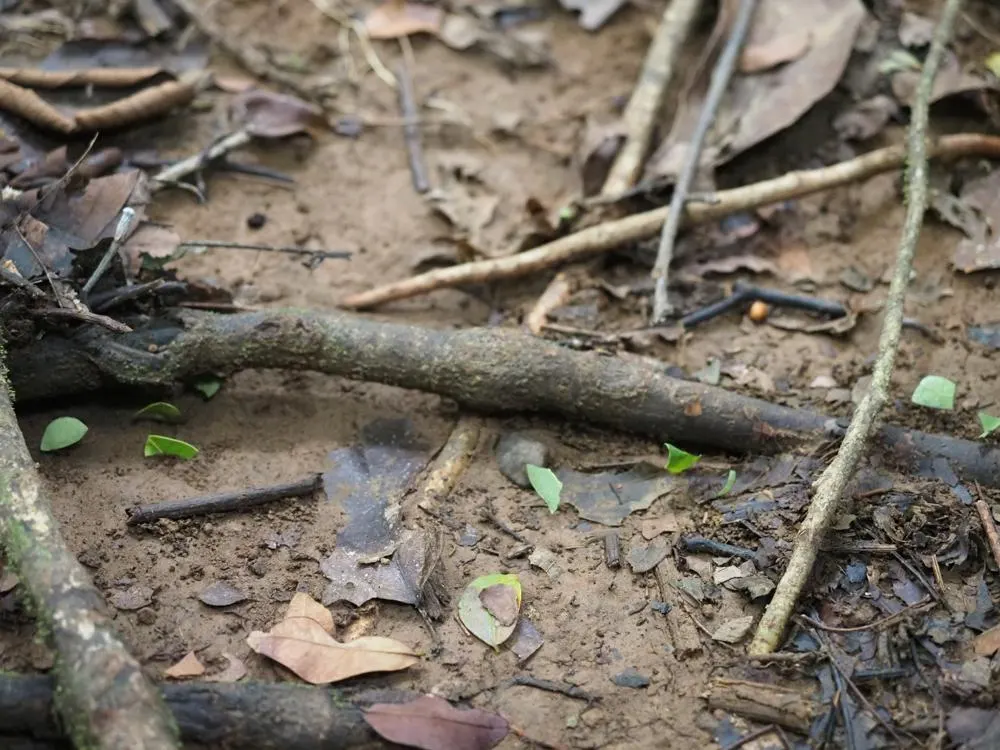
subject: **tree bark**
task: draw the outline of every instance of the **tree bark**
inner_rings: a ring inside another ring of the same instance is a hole
[[[301,685],[250,683],[182,683],[161,685],[162,698],[172,713],[186,747],[226,748],[230,750],[327,750],[396,747],[380,739],[363,719],[363,708],[382,702],[397,703],[415,699],[420,694],[396,690],[375,690],[353,693]],[[48,677],[1,675],[0,680],[0,743],[10,738],[48,750],[71,747],[53,715],[53,683]]]
[[[79,562],[67,548],[51,509],[51,505],[19,428],[6,384],[0,384],[0,537],[10,565],[18,575],[42,635],[56,651],[57,699],[54,704],[77,748],[100,748],[104,750],[171,750],[178,747],[175,728],[160,697],[113,630],[102,597]]]
[[[129,334],[113,335],[93,327],[82,329],[72,338],[49,337],[9,355],[11,378],[20,402],[83,393],[107,387],[173,388],[208,374],[224,376],[244,369],[267,368],[313,371],[435,393],[474,411],[544,413],[693,447],[709,447],[735,453],[816,450],[842,438],[847,422],[814,412],[789,408],[702,384],[669,377],[647,359],[574,351],[515,331],[491,329],[439,330],[374,321],[344,313],[266,311],[231,315],[187,314]],[[934,476],[934,461],[946,460],[962,480],[1000,487],[1000,447],[884,425],[875,435],[874,445],[908,472]]]

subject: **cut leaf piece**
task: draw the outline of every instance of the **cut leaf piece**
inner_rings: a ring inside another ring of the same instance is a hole
[[[177,457],[185,459],[192,459],[198,455],[199,449],[195,446],[184,441],[172,437],[150,434],[147,438],[144,448],[144,457],[150,457],[164,455]]]
[[[996,417],[982,411],[979,411],[978,416],[983,431],[979,436],[981,439],[987,437],[1000,427],[1000,417]]]
[[[368,636],[346,643],[341,643],[332,638],[319,623],[309,617],[292,617],[279,622],[267,633],[255,631],[248,636],[247,642],[251,649],[281,664],[309,683],[318,685],[333,683],[359,675],[374,672],[396,671],[410,667],[420,659],[407,645],[389,638]]]
[[[362,713],[366,721],[384,740],[424,750],[488,750],[505,738],[509,730],[508,722],[499,715],[479,709],[457,709],[440,697],[425,695],[409,702],[400,704],[379,703],[373,705]]]
[[[668,451],[668,461],[666,467],[667,471],[673,474],[681,474],[699,462],[701,455],[691,454],[668,443],[664,445]]]
[[[562,483],[550,469],[531,464],[527,464],[525,468],[529,481],[539,496],[545,503],[551,513],[555,513],[559,507],[562,488]]]
[[[153,402],[142,408],[133,415],[133,419],[147,419],[155,421],[173,422],[178,421],[181,417],[181,413],[179,409],[171,403],[165,402]]]
[[[194,651],[191,651],[178,662],[164,671],[164,676],[173,679],[182,679],[200,676],[204,674],[206,670],[204,666],[197,657]]]
[[[522,594],[520,581],[516,575],[498,573],[481,576],[470,583],[464,591],[459,602],[459,614],[461,621],[470,632],[485,643],[496,648],[510,637],[516,627]]]
[[[956,387],[954,382],[944,377],[933,375],[928,375],[923,378],[914,391],[911,399],[914,404],[931,408],[943,410],[954,410],[954,404]]]
[[[88,433],[88,428],[81,420],[71,417],[59,417],[48,424],[41,439],[40,449],[44,452],[50,452],[60,450],[78,443]]]
[[[737,477],[736,470],[730,469],[728,473],[727,478],[723,486],[714,498],[720,498],[726,496],[732,489],[735,483]]]
[[[193,388],[199,392],[207,400],[211,398],[218,393],[222,385],[222,381],[215,378],[205,378],[194,383]]]

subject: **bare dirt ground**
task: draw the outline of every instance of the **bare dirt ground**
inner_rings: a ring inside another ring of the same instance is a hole
[[[294,591],[321,597],[328,582],[317,563],[332,550],[344,513],[324,500],[283,501],[252,512],[126,530],[126,509],[138,504],[291,480],[328,467],[328,453],[356,442],[361,429],[377,418],[407,416],[432,445],[444,443],[457,416],[453,407],[437,397],[315,375],[251,372],[230,379],[210,402],[191,394],[172,399],[189,418],[171,433],[197,444],[202,454],[191,462],[149,461],[141,453],[148,426],[131,420],[137,402],[103,402],[22,413],[22,428],[32,448],[51,418],[70,413],[91,428],[83,443],[65,454],[37,456],[68,540],[108,598],[137,585],[153,588],[152,603],[135,611],[118,610],[114,623],[153,677],[194,649],[214,674],[225,666],[224,652],[244,661],[251,679],[286,680],[289,673],[250,651],[245,637],[278,621]],[[525,666],[509,651],[494,652],[464,631],[449,609],[437,628],[440,651],[414,608],[385,602],[331,607],[343,635],[389,635],[429,655],[415,669],[366,681],[438,694],[497,710],[519,728],[500,747],[544,746],[589,748],[718,747],[712,734],[721,720],[699,698],[712,675],[728,674],[740,650],[704,639],[693,651],[678,649],[675,619],[695,617],[708,628],[763,608],[731,590],[695,609],[660,614],[649,605],[662,597],[653,575],[605,567],[603,547],[572,508],[550,515],[535,494],[512,485],[498,470],[492,443],[501,432],[524,428],[551,446],[555,466],[577,467],[662,452],[663,446],[545,418],[488,418],[475,459],[448,501],[447,518],[479,529],[479,542],[467,547],[449,530],[443,559],[444,583],[453,600],[472,577],[502,569],[519,574],[524,590],[524,609],[546,641]],[[346,295],[410,275],[421,257],[453,251],[446,226],[413,189],[398,126],[370,126],[356,139],[324,135],[311,146],[280,144],[252,151],[260,163],[295,176],[292,189],[225,174],[210,177],[208,204],[198,206],[187,192],[171,191],[154,202],[154,218],[170,224],[181,237],[344,248],[358,251],[350,262],[328,261],[311,270],[285,256],[219,250],[183,259],[177,266],[187,276],[219,279],[246,305],[333,309]],[[597,33],[586,33],[563,11],[544,20],[556,65],[536,72],[509,72],[489,56],[451,51],[435,40],[413,39],[417,96],[447,101],[471,123],[428,128],[423,142],[433,176],[458,164],[477,169],[480,188],[498,201],[483,244],[497,250],[524,235],[529,197],[555,208],[579,193],[578,149],[586,113],[609,113],[630,92],[661,8],[657,4],[626,8]],[[1000,402],[995,354],[968,340],[965,327],[994,322],[994,276],[955,274],[949,265],[957,232],[929,218],[921,239],[907,313],[931,331],[905,330],[887,421],[975,439],[977,411]],[[787,331],[730,314],[701,327],[682,346],[655,341],[642,352],[691,374],[718,358],[723,364],[722,385],[788,404],[846,416],[852,407],[849,391],[870,370],[882,318],[875,311],[844,336]],[[827,297],[858,305],[882,300],[903,216],[896,173],[797,202],[793,220],[737,243],[781,267],[784,276],[757,281]],[[378,309],[374,317],[439,326],[516,325],[550,278],[546,274],[475,294],[449,290]],[[307,2],[219,3],[217,16],[246,35],[306,55],[329,46],[338,29]],[[52,656],[36,641],[33,623],[0,597],[0,669],[27,672],[51,668]],[[712,509],[674,497],[628,518],[619,531],[626,551],[647,519],[675,512],[683,529],[718,529]],[[345,110],[390,123],[399,116],[395,93],[370,73],[338,100]],[[506,554],[518,544],[483,520],[479,510],[487,502],[529,540],[557,551],[560,570],[554,575]],[[941,416],[913,408],[908,397],[922,375],[948,376],[959,385],[956,411]],[[183,114],[176,141],[160,147],[178,156],[194,152],[218,132],[212,111]],[[584,310],[597,300],[603,330],[640,324],[640,308],[587,292],[574,300]],[[601,698],[593,704],[523,686],[495,687],[522,672],[571,684]],[[248,594],[248,601],[222,609],[204,606],[197,595],[220,579]],[[640,281],[647,271],[618,257],[604,271],[616,283]],[[870,292],[851,292],[839,282],[850,267],[876,281]],[[648,688],[619,687],[612,678],[631,668],[648,678]],[[520,117],[516,135],[500,136],[492,128],[499,115]],[[678,299],[691,310],[713,294],[702,288]],[[400,53],[394,42],[376,46],[390,69]],[[418,525],[430,520],[405,500],[404,519]],[[268,217],[259,231],[246,226],[253,212]],[[741,162],[725,175],[727,184],[740,184]],[[913,3],[932,18],[940,3]],[[237,71],[232,62],[218,56],[212,67]],[[903,130],[891,128],[879,138],[897,142]],[[209,97],[218,112],[225,95]],[[821,375],[835,382],[814,388]]]

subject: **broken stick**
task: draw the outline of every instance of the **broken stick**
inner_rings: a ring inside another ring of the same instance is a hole
[[[657,236],[661,230],[669,209],[664,207],[588,228],[525,252],[492,259],[472,262],[432,271],[350,296],[340,304],[345,308],[364,309],[446,288],[485,283],[524,276],[571,261],[598,255],[631,243]],[[716,193],[711,196],[712,202],[688,202],[684,209],[683,224],[703,223],[741,211],[805,196],[854,182],[901,167],[906,161],[906,149],[903,144],[873,151],[850,160],[819,169],[791,172],[774,179]],[[1000,157],[1000,137],[974,134],[961,134],[941,137],[928,143],[928,155],[933,158],[957,158],[965,156]]]
[[[811,571],[824,535],[832,522],[846,487],[854,475],[884,405],[888,400],[890,383],[902,329],[904,300],[928,199],[928,160],[926,134],[933,85],[962,0],[947,0],[923,69],[907,137],[906,214],[895,267],[886,302],[884,320],[870,387],[855,412],[835,458],[814,484],[815,491],[806,516],[800,527],[789,563],[760,622],[748,652],[752,655],[772,652],[776,650]]]
[[[296,481],[270,486],[215,494],[134,507],[127,511],[128,516],[127,525],[132,526],[153,522],[160,519],[176,519],[223,512],[242,511],[282,499],[309,495],[322,488],[322,475],[317,473]]]

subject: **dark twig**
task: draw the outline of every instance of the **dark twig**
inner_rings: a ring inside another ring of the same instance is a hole
[[[941,597],[937,590],[920,571],[900,554],[894,550],[891,553],[898,563],[904,567],[907,571],[917,579],[931,597],[936,601],[940,601]]]
[[[31,296],[35,298],[44,298],[45,294],[32,283],[19,274],[0,266],[0,280],[4,281],[25,291]]]
[[[761,620],[749,649],[751,653],[765,653],[778,647],[786,626],[810,575],[823,537],[835,518],[841,498],[867,447],[884,405],[888,401],[890,384],[902,330],[903,309],[916,247],[922,227],[928,199],[928,165],[927,134],[931,94],[962,0],[946,0],[928,55],[925,59],[907,137],[906,213],[884,314],[882,330],[870,388],[855,411],[835,458],[814,484],[815,491],[805,518],[800,527],[788,565]]]
[[[179,250],[198,248],[220,248],[253,251],[271,252],[295,255],[307,256],[317,263],[327,259],[350,259],[354,253],[348,251],[321,249],[316,250],[294,246],[277,246],[261,244],[211,240],[188,240],[178,244]]]
[[[404,122],[403,127],[404,139],[407,151],[413,186],[417,192],[423,194],[430,190],[431,185],[427,176],[420,136],[419,114],[417,110],[413,86],[408,67],[401,63],[397,70],[399,100]]]
[[[309,495],[322,488],[322,475],[317,473],[293,482],[265,487],[209,495],[134,507],[128,510],[127,525],[132,526],[152,522],[162,518],[172,519],[185,518],[213,513],[244,511],[276,500]]]
[[[517,675],[503,682],[501,687],[518,686],[524,686],[564,695],[568,697],[589,702],[599,701],[600,697],[587,692],[576,686],[568,684],[540,678],[529,675]]]
[[[933,601],[925,600],[909,606],[896,613],[861,626],[843,627],[829,626],[822,622],[804,615],[798,616],[802,621],[819,630],[836,633],[848,633],[879,629],[894,624],[904,617],[924,610],[937,604]]]
[[[709,131],[713,124],[722,99],[736,66],[738,58],[748,33],[758,0],[741,0],[733,26],[724,48],[712,72],[710,86],[685,155],[685,161],[674,188],[668,213],[664,223],[652,276],[655,283],[652,321],[654,325],[664,322],[670,310],[667,292],[667,282],[670,264],[672,260],[674,243],[683,217],[687,194],[690,190],[700,165],[702,149]]]
[[[188,286],[185,282],[170,281],[160,278],[149,282],[116,288],[98,294],[92,295],[89,299],[92,309],[98,312],[102,312],[148,294],[160,295],[174,292],[181,293],[187,290]]]
[[[754,559],[757,553],[753,550],[715,541],[699,535],[692,534],[683,536],[680,541],[681,545],[686,552],[697,553],[706,553],[719,556],[733,556],[748,560]]]
[[[620,540],[617,532],[611,531],[603,536],[605,560],[607,567],[614,569],[620,567],[621,563]]]
[[[486,520],[493,524],[497,529],[510,536],[522,544],[533,546],[525,537],[515,530],[495,513],[491,507],[481,509],[481,516]]]
[[[775,306],[800,309],[835,318],[845,317],[849,312],[845,306],[838,302],[815,297],[791,294],[778,290],[736,283],[730,296],[692,312],[680,319],[679,324],[685,328],[690,328],[714,318],[744,303],[759,300]]]

